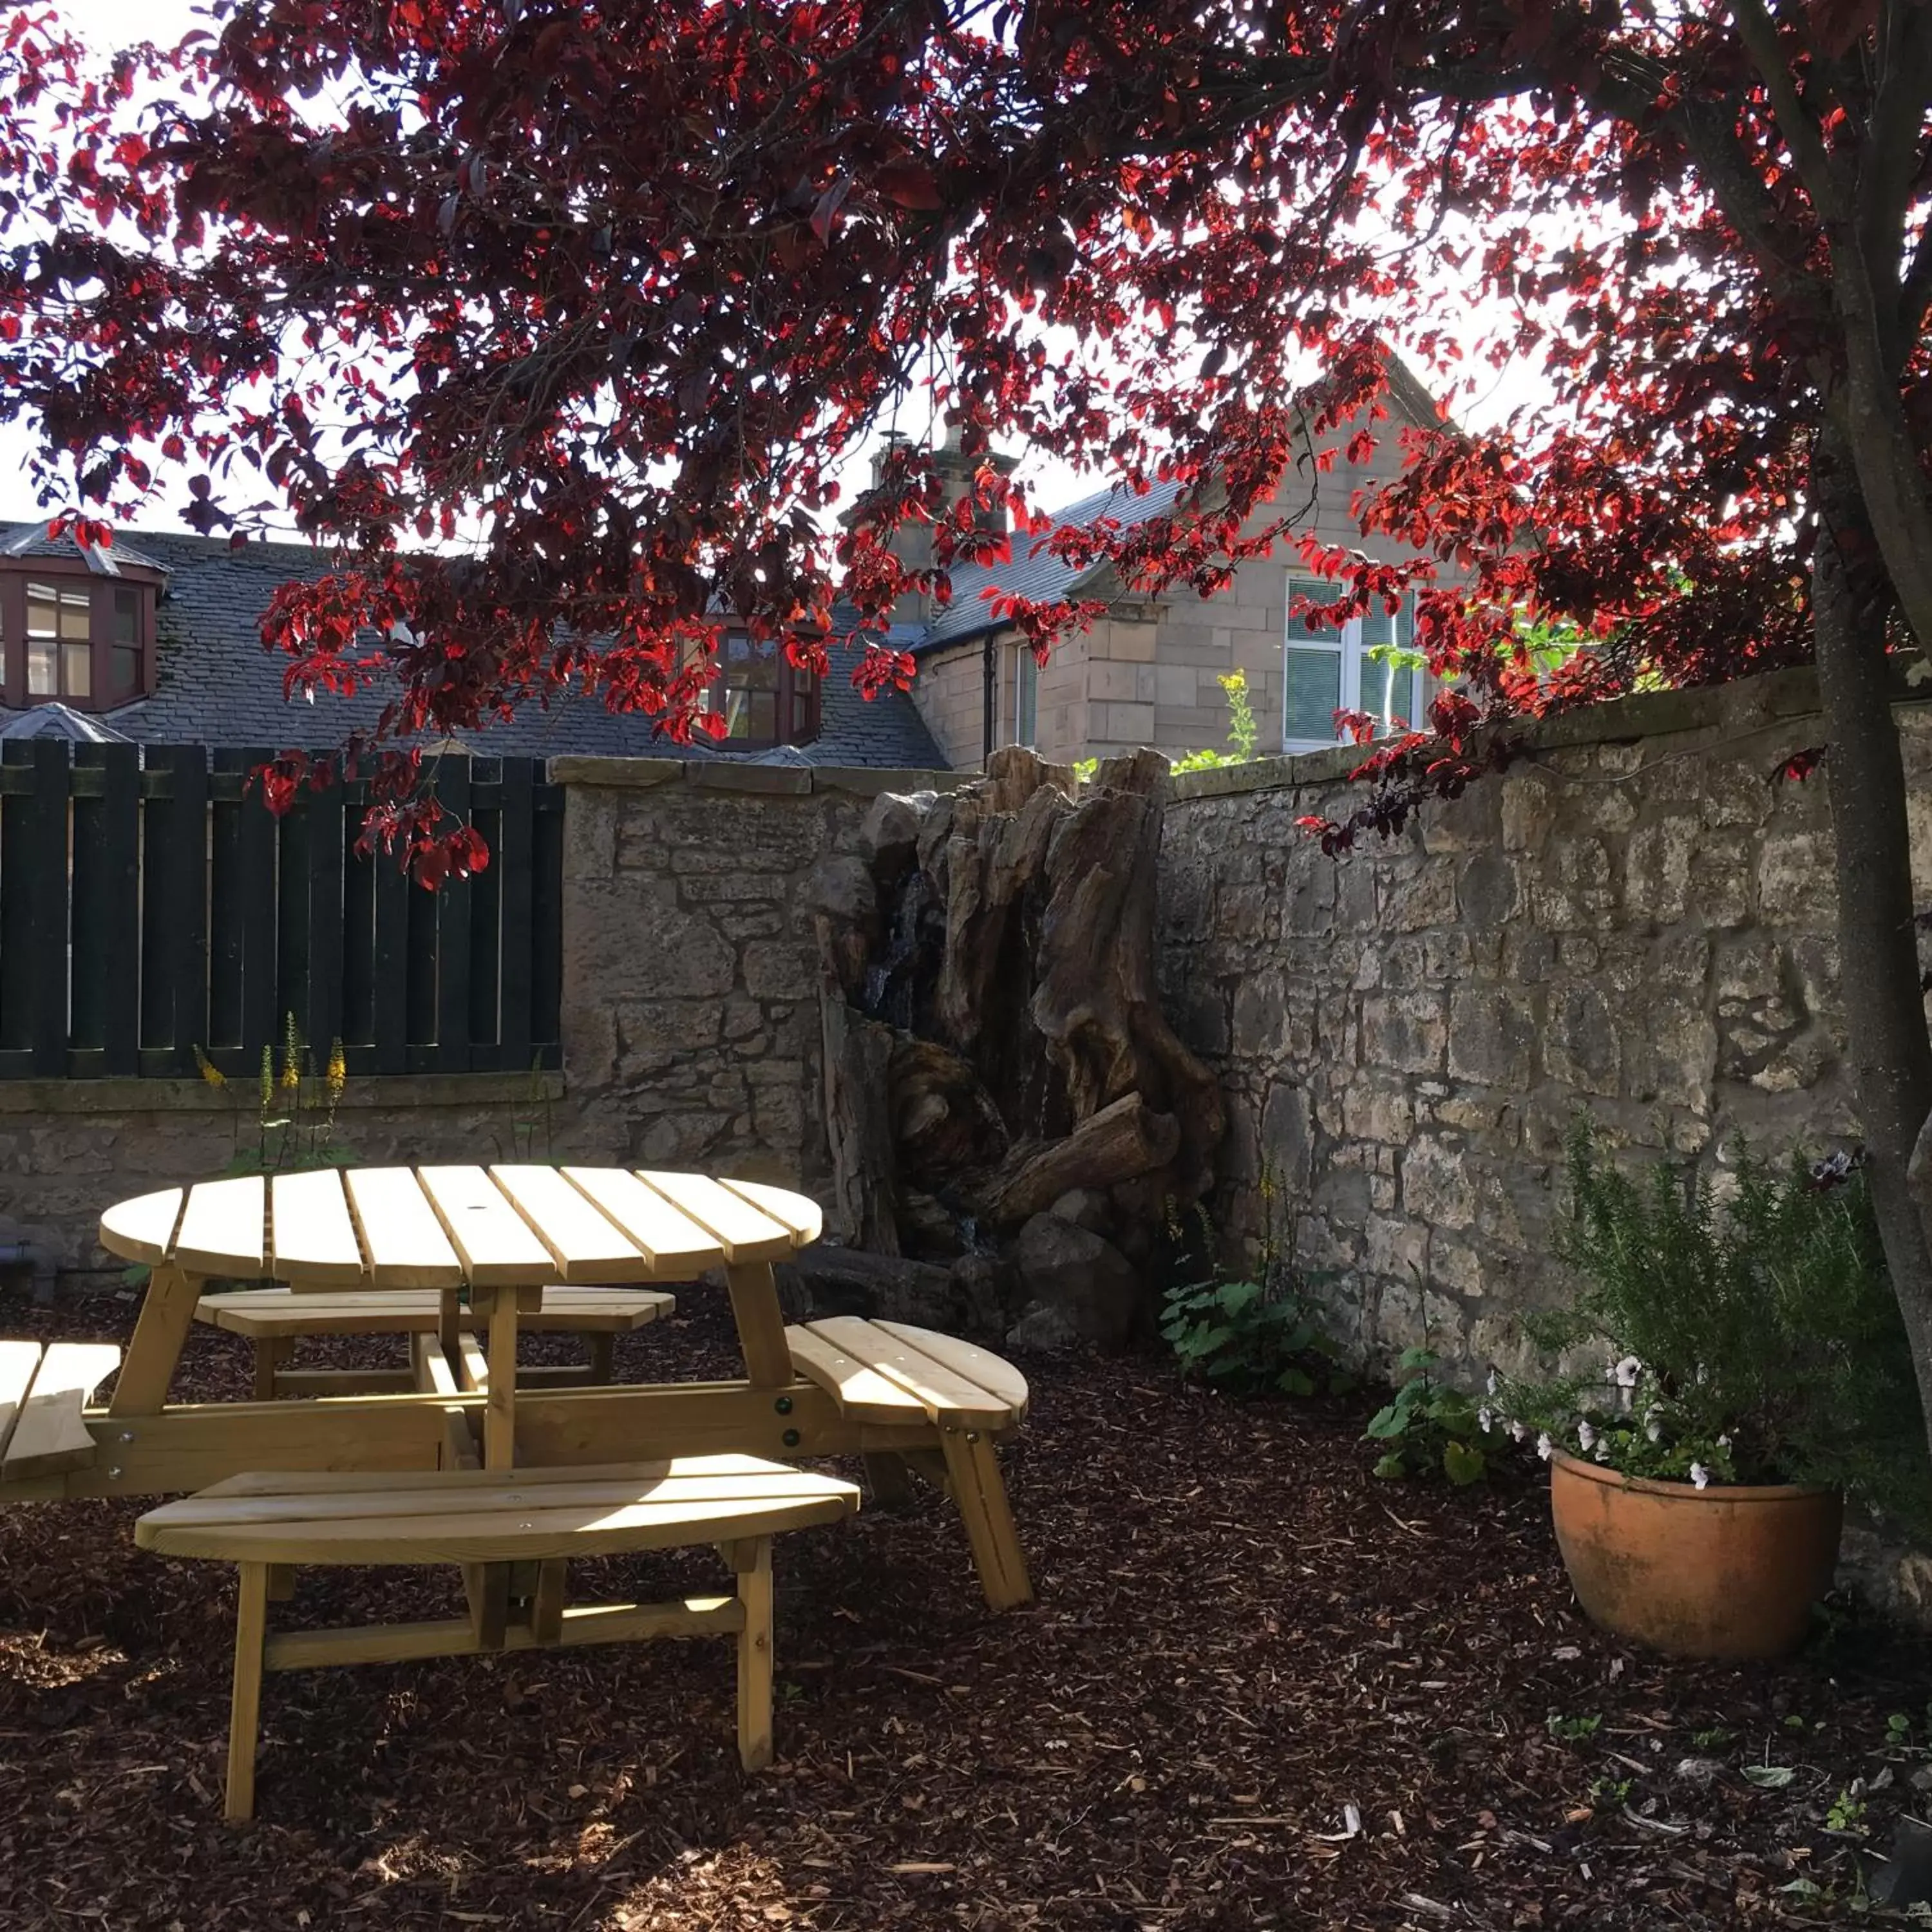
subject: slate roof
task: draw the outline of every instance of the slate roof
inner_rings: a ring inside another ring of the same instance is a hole
[[[118,540],[109,548],[81,544],[69,535],[56,539],[49,536],[44,522],[15,526],[0,538],[0,555],[16,557],[71,557],[77,550],[93,573],[118,577],[119,564],[164,572],[167,567],[151,556]]]
[[[1004,628],[1006,620],[993,617],[985,593],[993,590],[1041,601],[1068,596],[1106,568],[1104,563],[1077,568],[1047,549],[1050,533],[1014,532],[1010,560],[1001,564],[962,566],[951,571],[952,600],[912,647],[915,655],[981,637],[989,631]],[[1178,482],[1156,482],[1143,495],[1124,483],[1115,484],[1053,512],[1055,524],[1084,527],[1107,516],[1130,528],[1170,510],[1181,493]]]
[[[388,694],[369,688],[351,699],[318,693],[313,702],[282,697],[283,658],[262,649],[258,624],[276,587],[286,580],[319,574],[326,566],[320,553],[302,544],[251,544],[235,549],[225,539],[140,532],[138,550],[116,536],[114,554],[169,573],[158,611],[158,679],[153,694],[104,714],[112,731],[140,742],[207,742],[236,747],[327,748],[358,726],[372,727]],[[514,718],[468,736],[479,755],[663,755],[746,761],[758,754],[722,750],[702,739],[688,748],[673,746],[655,733],[649,716],[610,712],[596,699],[577,693],[521,706]],[[946,762],[908,694],[888,691],[868,703],[852,687],[844,654],[836,651],[822,694],[820,736],[803,751],[813,765],[942,770]],[[43,526],[23,525],[0,532],[0,554],[71,556],[71,540],[49,544]],[[24,715],[0,711],[0,728]]]

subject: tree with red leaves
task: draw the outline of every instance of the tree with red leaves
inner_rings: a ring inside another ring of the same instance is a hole
[[[165,488],[207,530],[286,514],[337,556],[330,575],[283,592],[266,625],[296,682],[338,687],[399,674],[389,733],[460,730],[578,682],[691,732],[722,614],[817,668],[848,643],[868,686],[910,674],[880,635],[895,599],[1010,542],[975,512],[1003,500],[1039,542],[1024,494],[989,458],[998,437],[1130,480],[1179,479],[1178,506],[1142,524],[1050,536],[1150,592],[1219,590],[1239,561],[1288,542],[1334,584],[1334,619],[1414,591],[1419,645],[1445,679],[1432,729],[1376,752],[1367,804],[1328,842],[1384,829],[1506,755],[1510,718],[1612,689],[1640,670],[1694,682],[1816,657],[1828,722],[1847,1022],[1886,1245],[1932,1412],[1932,1246],[1909,1177],[1932,1106],[1932,1048],[1919,990],[1892,675],[1900,649],[1932,644],[1932,403],[1924,324],[1932,289],[1932,8],[1886,0],[218,0],[215,23],[112,106],[26,104],[44,139],[10,145],[13,250],[0,266],[1,412],[38,423],[50,508],[125,516]],[[1403,477],[1358,507],[1365,531],[1398,532],[1423,554],[1400,566],[1306,544],[1276,510],[1284,477],[1318,483],[1334,431],[1376,414],[1390,339],[1438,373],[1519,357],[1540,365],[1551,398],[1494,433],[1406,432]],[[832,520],[841,462],[923,386],[982,463],[956,501],[922,450],[900,443],[841,526]],[[1561,619],[1610,641],[1559,678],[1535,676],[1523,628]],[[1086,610],[1016,602],[1009,614],[1044,650]],[[906,518],[933,526],[931,565],[909,568],[890,540]],[[831,635],[835,591],[861,614],[854,638]],[[411,641],[377,661],[364,640],[392,631]]]

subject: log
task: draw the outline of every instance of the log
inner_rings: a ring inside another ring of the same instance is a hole
[[[1130,1094],[1080,1122],[1068,1137],[1050,1142],[1029,1156],[992,1191],[986,1204],[989,1218],[1000,1228],[1013,1228],[1049,1208],[1061,1196],[1076,1189],[1103,1189],[1165,1166],[1174,1159],[1180,1143],[1180,1125],[1173,1115],[1150,1109],[1138,1094]]]
[[[905,1174],[930,1185],[942,1185],[975,1169],[995,1166],[1007,1153],[1010,1137],[998,1109],[968,1060],[938,1043],[902,1034],[894,1042],[889,1070],[891,1120],[896,1152]]]

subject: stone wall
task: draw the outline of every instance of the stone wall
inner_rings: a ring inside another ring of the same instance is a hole
[[[814,876],[822,860],[848,850],[867,808],[880,791],[936,788],[964,782],[949,774],[736,766],[656,760],[555,759],[552,777],[567,788],[564,863],[562,1035],[572,1148],[586,1159],[704,1168],[728,1161],[735,1172],[819,1190],[829,1169],[823,1118],[818,956],[811,920]]]
[[[0,1082],[0,1222],[6,1240],[28,1242],[52,1259],[64,1289],[83,1290],[117,1282],[122,1267],[96,1246],[100,1213],[117,1201],[174,1184],[220,1174],[238,1150],[255,1144],[260,1114],[254,1088],[239,1082],[218,1090],[197,1079],[129,1079]],[[561,1075],[412,1075],[350,1081],[339,1108],[334,1139],[366,1164],[508,1159],[542,1148],[551,1124],[564,1119],[567,1102]]]
[[[808,902],[818,860],[842,848],[878,792],[943,787],[962,782],[947,774],[734,766],[658,759],[556,759],[551,776],[566,788],[561,1074],[412,1076],[351,1079],[336,1137],[367,1162],[556,1157],[714,1168],[820,1190],[828,1163],[823,1131],[818,958]],[[97,1220],[104,1206],[142,1191],[219,1174],[255,1130],[253,1090],[212,1088],[196,1080],[0,1082],[0,1240],[28,1240],[52,1257],[66,1288],[111,1282],[119,1268],[94,1245]]]
[[[1513,1357],[1514,1312],[1565,1292],[1550,1240],[1564,1132],[1580,1108],[1617,1144],[1715,1158],[1737,1132],[1773,1148],[1856,1131],[1838,1020],[1828,818],[1822,781],[1772,784],[1768,775],[1787,752],[1822,739],[1810,674],[1790,673],[1720,692],[1642,698],[1540,728],[1520,764],[1425,812],[1400,837],[1332,860],[1294,824],[1304,812],[1340,817],[1352,802],[1348,750],[1183,777],[1166,823],[1162,977],[1179,1030],[1223,1076],[1232,1120],[1221,1214],[1236,1234],[1258,1226],[1264,1163],[1298,1210],[1305,1259],[1338,1274],[1332,1300],[1348,1342],[1372,1360],[1424,1337],[1470,1372]],[[1901,708],[1923,902],[1932,902],[1932,711]]]

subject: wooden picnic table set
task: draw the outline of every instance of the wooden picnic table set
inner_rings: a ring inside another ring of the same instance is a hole
[[[844,1316],[786,1326],[772,1266],[820,1237],[820,1210],[804,1196],[755,1182],[644,1169],[509,1164],[347,1168],[210,1180],[127,1200],[101,1216],[101,1245],[150,1273],[129,1346],[0,1340],[0,1502],[187,1492],[138,1520],[136,1543],[161,1554],[234,1563],[240,1576],[226,1804],[230,1819],[252,1816],[260,1700],[264,1671],[680,1636],[731,1636],[737,1648],[738,1749],[748,1771],[772,1761],[772,1537],[853,1514],[858,1486],[795,1466],[801,1459],[860,1455],[875,1491],[896,1493],[917,1470],[958,1508],[986,1601],[996,1610],[1029,1602],[1031,1591],[993,1445],[1024,1417],[1027,1384],[1010,1363],[968,1341],[908,1325]],[[466,1616],[336,1630],[272,1631],[268,1612],[304,1565],[458,1565]],[[675,1306],[662,1284],[690,1282],[722,1271],[744,1361],[742,1379],[636,1385],[611,1380],[615,1337],[649,1325]],[[732,1575],[731,1592],[661,1604],[571,1602],[566,1565],[574,1556],[712,1546]],[[196,1319],[254,1342],[254,1400],[212,1403],[167,1400],[186,1336]],[[302,1338],[344,1334],[403,1336],[409,1360],[392,1368],[300,1367],[293,1352]],[[518,1337],[526,1330],[580,1335],[587,1359],[568,1366],[518,1365]],[[118,1369],[106,1403],[91,1396]]]

